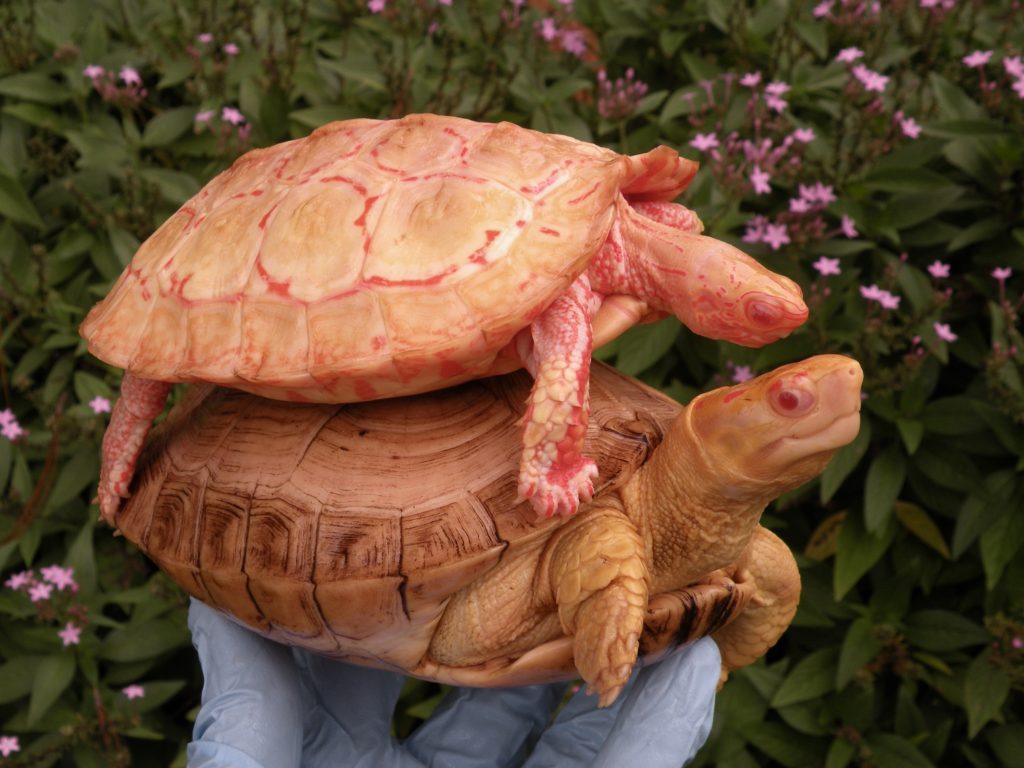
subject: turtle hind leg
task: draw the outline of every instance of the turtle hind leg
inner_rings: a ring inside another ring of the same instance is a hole
[[[523,419],[523,447],[518,484],[520,498],[529,499],[535,511],[542,516],[571,515],[577,510],[580,499],[587,501],[593,496],[593,479],[599,474],[595,462],[581,454],[589,416],[589,370],[592,347],[592,334],[590,322],[592,295],[587,277],[581,276],[531,325],[532,349],[522,356],[524,364],[534,377],[534,383]]]
[[[114,407],[102,443],[102,459],[98,493],[101,516],[108,524],[115,525],[115,518],[122,499],[127,497],[137,460],[153,420],[163,409],[172,384],[164,382],[140,378],[126,372],[122,380],[121,395]]]
[[[610,706],[628,680],[636,661],[648,598],[648,573],[644,558],[644,545],[635,527],[623,514],[609,509],[592,511],[561,535],[552,552],[549,573],[563,631],[573,637],[573,652],[577,669],[592,691],[599,695],[599,706]]]

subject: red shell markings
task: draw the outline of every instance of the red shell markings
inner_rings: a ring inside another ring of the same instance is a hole
[[[109,297],[92,311],[81,329],[95,354],[146,379],[211,381],[290,400],[295,394],[333,402],[410,393],[486,374],[500,349],[569,283],[606,235],[622,160],[608,150],[503,124],[492,125],[432,116],[414,116],[396,121],[351,121],[327,125],[305,138],[248,153],[204,188],[145,242]]]

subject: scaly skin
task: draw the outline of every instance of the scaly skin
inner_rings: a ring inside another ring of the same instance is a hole
[[[561,536],[551,556],[549,572],[563,631],[574,638],[573,651],[577,669],[592,691],[598,693],[601,707],[611,704],[628,680],[635,662],[648,601],[648,574],[642,540],[633,523],[620,512],[609,509],[591,511],[583,522]]]
[[[129,495],[128,491],[140,451],[154,419],[161,413],[171,388],[169,383],[138,378],[126,372],[122,380],[121,395],[113,409],[110,420],[102,442],[102,460],[98,494],[101,518],[112,526],[121,500]]]

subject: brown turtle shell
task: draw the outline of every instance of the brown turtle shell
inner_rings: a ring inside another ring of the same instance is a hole
[[[445,670],[422,661],[448,599],[519,548],[542,542],[563,520],[538,520],[527,502],[516,503],[521,417],[532,380],[523,370],[424,395],[365,404],[333,405],[287,403],[208,385],[194,388],[156,430],[141,456],[132,495],[115,520],[121,531],[192,595],[269,638],[338,658],[468,684],[513,684],[574,676],[569,641],[546,648],[528,660],[499,659],[487,669]],[[600,477],[595,500],[630,477],[657,446],[681,407],[666,396],[600,363],[593,363],[590,387],[592,409],[584,451],[599,461]],[[656,599],[652,601],[645,654],[706,633],[728,620],[748,596],[714,593],[718,611],[677,632]],[[676,598],[691,602],[706,599],[695,593]]]

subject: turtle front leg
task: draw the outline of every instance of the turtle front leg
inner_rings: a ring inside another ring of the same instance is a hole
[[[649,589],[643,542],[634,525],[621,513],[610,510],[599,510],[587,514],[584,524],[573,527],[558,539],[551,556],[549,574],[563,632],[572,636],[575,665],[591,691],[599,695],[599,706],[605,707],[613,703],[630,676],[636,661],[647,607]]]
[[[593,493],[593,479],[599,474],[595,462],[581,455],[589,414],[589,369],[592,349],[591,308],[593,297],[588,278],[582,275],[529,327],[532,349],[522,356],[524,365],[534,377],[534,383],[524,416],[523,447],[518,484],[519,497],[530,500],[536,512],[541,516],[570,515],[576,512],[580,500],[589,501]]]
[[[172,384],[164,382],[138,378],[126,372],[122,380],[121,395],[114,407],[102,443],[102,459],[98,493],[101,518],[111,525],[115,525],[115,518],[121,499],[129,496],[128,490],[143,443],[153,421],[163,409]]]

